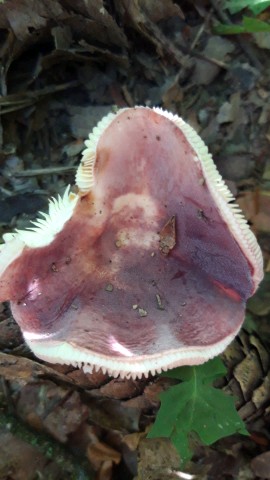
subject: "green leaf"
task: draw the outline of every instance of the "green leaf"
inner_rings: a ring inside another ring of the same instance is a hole
[[[148,438],[162,437],[170,438],[177,449],[183,462],[185,462],[192,457],[192,445],[194,434],[198,436],[204,445],[210,445],[219,439],[237,432],[248,435],[244,425],[235,408],[233,397],[228,396],[222,391],[215,388],[211,385],[214,379],[223,375],[225,369],[220,359],[218,358],[196,367],[185,367],[177,368],[165,375],[182,380],[182,382],[172,387],[160,395],[161,401],[161,406],[154,425],[148,435]]]
[[[216,379],[220,377],[225,375],[227,371],[222,361],[218,356],[216,358],[201,365],[194,367],[196,370],[196,374],[201,378],[204,383],[212,383]],[[193,369],[190,367],[180,367],[167,371],[162,376],[166,377],[173,378],[184,381],[187,381],[191,379],[193,375]]]
[[[214,28],[215,32],[216,33],[224,35],[229,34],[253,33],[264,32],[270,32],[270,24],[266,22],[262,21],[258,19],[245,16],[243,20],[242,24],[236,25],[234,24],[230,25],[226,25],[220,24]]]
[[[255,18],[247,17],[249,16],[244,16],[243,19],[243,25],[247,33],[265,32],[269,32],[270,30],[270,24],[268,23]]]
[[[250,10],[256,15],[260,14],[263,11],[270,6],[270,0],[228,0],[225,5],[225,8],[228,8],[231,14],[233,14],[238,12],[245,8],[247,8]]]

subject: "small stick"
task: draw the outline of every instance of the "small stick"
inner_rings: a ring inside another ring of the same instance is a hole
[[[71,172],[76,170],[76,167],[72,166],[60,166],[56,167],[52,167],[36,169],[26,170],[14,174],[15,177],[30,177],[42,175],[60,174],[62,173]]]

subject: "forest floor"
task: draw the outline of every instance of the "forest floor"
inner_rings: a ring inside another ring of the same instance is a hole
[[[262,342],[269,357],[270,271],[270,32],[224,36],[217,33],[218,23],[241,23],[242,13],[232,16],[219,1],[106,0],[8,0],[0,3],[0,234],[9,232],[16,228],[26,228],[40,210],[46,211],[48,198],[63,193],[67,184],[74,184],[74,176],[87,135],[104,115],[117,107],[132,107],[136,105],[159,106],[181,116],[200,134],[212,153],[217,167],[243,210],[261,246],[265,261],[265,278],[258,293],[248,304],[246,332],[252,332]],[[100,372],[89,375],[68,366],[50,365],[36,359],[23,342],[19,328],[13,319],[7,304],[0,304],[0,480],[68,479],[123,480],[156,480],[184,478],[179,469],[179,458],[169,442],[145,439],[149,426],[154,420],[159,404],[159,395],[170,383],[167,379],[154,377],[149,380],[129,380],[113,379]],[[208,480],[270,479],[269,395],[263,406],[250,415],[245,412],[252,401],[252,385],[244,392],[241,410],[251,437],[232,436],[211,447],[198,447],[186,470],[191,477]],[[259,18],[269,22],[270,13],[267,9]],[[250,368],[256,373],[256,365],[251,364]]]

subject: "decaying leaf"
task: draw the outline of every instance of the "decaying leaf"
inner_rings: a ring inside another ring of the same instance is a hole
[[[162,229],[159,234],[160,239],[159,242],[159,246],[160,250],[164,255],[168,255],[169,253],[174,247],[176,243],[176,223],[175,216],[172,216],[166,223]]]
[[[265,479],[270,479],[270,470],[269,466],[270,460],[270,450],[259,455],[252,460],[251,465],[252,470],[254,474],[257,477]]]
[[[49,460],[41,453],[37,447],[29,445],[28,443],[18,438],[10,432],[0,431],[0,479],[6,479],[11,478],[14,480],[34,480],[40,476],[56,480],[63,474],[54,462]]]
[[[269,14],[229,27],[235,32],[262,30],[267,31],[244,36],[242,44],[239,37],[228,38],[211,35],[211,27],[217,22],[219,7],[213,2],[189,2],[154,0],[120,0],[116,2],[101,0],[0,0],[0,54],[1,58],[0,85],[1,122],[0,127],[0,211],[1,234],[6,232],[6,222],[11,222],[11,228],[21,228],[40,207],[43,197],[60,192],[70,169],[75,167],[83,142],[91,129],[91,122],[97,123],[99,107],[111,110],[112,106],[159,105],[180,115],[202,133],[225,178],[233,180],[233,195],[237,194],[238,183],[252,177],[267,162],[270,138],[269,119]],[[184,428],[196,428],[186,413],[191,406],[202,408],[199,399],[194,393],[194,378],[187,378],[179,385],[179,378],[158,377],[139,381],[111,379],[100,371],[90,374],[65,366],[46,366],[31,360],[31,353],[23,348],[20,332],[0,305],[0,387],[1,407],[21,417],[25,423],[46,432],[96,467],[98,480],[118,479],[128,465],[128,479],[139,474],[138,480],[179,478],[178,471],[179,459],[168,440],[142,440],[157,411],[161,391],[165,423],[171,410],[184,418]],[[252,334],[256,326],[256,315],[262,323],[269,314],[269,279],[267,275],[258,293],[248,305],[252,324],[248,335],[243,331],[226,353],[228,370],[225,390],[233,393],[242,418],[250,425],[254,418],[269,427],[269,351],[257,343],[257,336]],[[37,459],[43,478],[63,478],[56,468],[43,469],[44,459],[34,447],[31,451],[5,433],[0,435],[0,476],[21,480],[32,476]],[[269,247],[270,209],[268,186],[270,171],[267,165],[262,180],[259,175],[256,191],[242,188],[239,201],[254,229],[260,236],[266,258],[266,270],[270,271]],[[216,478],[222,461],[221,479],[227,476],[238,478],[233,468],[226,470],[233,457],[216,450],[214,455],[207,453],[208,462],[207,469],[213,464],[211,475]],[[165,219],[160,236],[160,253],[168,256],[176,243],[174,221]],[[254,474],[267,478],[268,451],[263,457],[256,457],[252,463]],[[205,392],[209,385],[199,382],[199,392],[202,400],[222,402],[222,398]],[[5,173],[12,154],[22,158],[22,168]],[[236,8],[250,5],[250,0],[231,0],[230,4]],[[165,297],[159,294],[153,297],[157,310],[162,309]],[[166,391],[173,385],[179,389],[179,396],[166,397]],[[183,439],[196,443],[196,436],[192,433]],[[169,398],[175,398],[179,411],[172,408]],[[182,429],[174,435],[181,444]],[[243,442],[233,445],[234,452],[238,452]],[[138,473],[136,469],[136,453],[140,453]],[[254,9],[269,2],[254,2]],[[131,434],[121,443],[122,432]],[[140,307],[141,319],[148,312]],[[30,198],[35,199],[26,208],[24,204]],[[124,460],[119,470],[117,464],[120,457]],[[185,388],[193,395],[189,402]],[[264,450],[270,446],[265,437]],[[265,334],[269,339],[269,327]]]
[[[237,201],[245,213],[247,219],[251,222],[253,226],[256,231],[265,232],[270,232],[270,191],[265,190],[261,190],[256,192],[252,191],[246,191],[241,194]]]

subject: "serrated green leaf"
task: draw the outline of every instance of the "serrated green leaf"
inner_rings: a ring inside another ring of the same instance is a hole
[[[256,15],[260,14],[263,11],[270,6],[270,1],[268,0],[228,0],[225,5],[225,8],[228,8],[231,14],[237,13],[238,12],[245,8],[247,8],[253,12]]]
[[[199,377],[204,382],[212,383],[216,379],[226,374],[226,368],[222,361],[219,357],[215,357],[215,358],[201,365],[194,367]],[[165,377],[173,378],[184,381],[187,381],[191,379],[193,375],[193,371],[191,367],[180,367],[173,369],[166,372],[162,375]]]
[[[221,438],[236,433],[248,434],[242,421],[236,411],[233,398],[227,395],[222,391],[215,388],[209,384],[209,382],[224,374],[224,367],[220,359],[216,359],[197,367],[182,367],[173,371],[173,378],[180,378],[185,381],[172,387],[160,395],[161,401],[161,406],[154,425],[148,435],[148,438],[162,437],[170,438],[177,449],[184,463],[191,458],[192,454],[191,444],[192,440],[192,435],[196,434],[204,444],[209,445]]]

